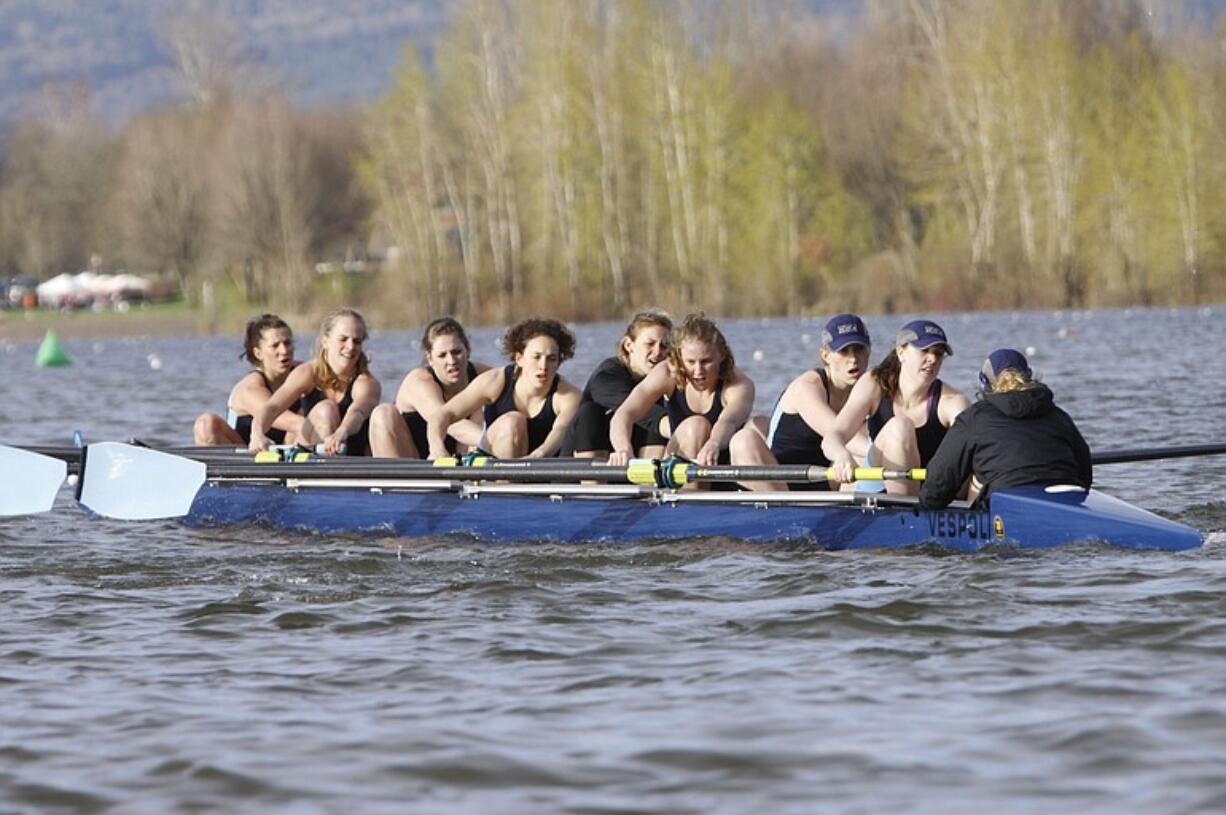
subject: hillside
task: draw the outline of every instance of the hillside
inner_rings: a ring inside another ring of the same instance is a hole
[[[184,87],[165,37],[166,29],[187,5],[181,0],[0,0],[0,119],[3,123],[35,110],[44,101],[40,90],[85,82],[96,114],[115,125],[139,111],[181,96]],[[347,0],[342,14],[332,0],[216,0],[196,6],[231,21],[242,42],[234,44],[271,71],[274,78],[294,89],[296,98],[305,103],[373,97],[386,86],[406,39],[425,46],[445,22],[444,0]]]

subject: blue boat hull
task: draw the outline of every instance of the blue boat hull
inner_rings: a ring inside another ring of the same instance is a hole
[[[209,482],[199,492],[186,519],[192,524],[219,525],[257,523],[292,530],[420,537],[464,535],[494,542],[624,542],[649,539],[722,537],[752,541],[804,540],[831,550],[936,544],[957,551],[974,551],[991,546],[1045,548],[1080,541],[1101,541],[1128,548],[1176,551],[1202,546],[1203,538],[1197,531],[1095,491],[1050,492],[1040,487],[1013,488],[995,493],[987,509],[954,508],[927,512],[909,504],[868,498],[857,504],[797,504],[755,501],[749,494],[738,494],[735,500],[679,501],[657,494],[662,500],[498,494],[461,495],[455,492],[383,490],[351,487],[288,487],[265,483]]]

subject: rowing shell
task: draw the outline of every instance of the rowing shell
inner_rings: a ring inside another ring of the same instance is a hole
[[[420,537],[463,535],[495,542],[625,542],[649,539],[724,537],[753,541],[805,541],[831,550],[936,544],[957,551],[974,551],[993,546],[1044,548],[1080,541],[1101,541],[1125,548],[1179,550],[1202,546],[1200,532],[1140,509],[1098,491],[1055,487],[1010,488],[991,495],[989,507],[977,510],[964,505],[937,511],[919,510],[914,499],[842,493],[742,493],[679,492],[631,486],[539,485],[481,485],[423,480],[367,482],[290,479],[282,483],[211,480],[198,492],[186,516],[187,523],[202,525],[258,524],[319,533],[358,533]]]

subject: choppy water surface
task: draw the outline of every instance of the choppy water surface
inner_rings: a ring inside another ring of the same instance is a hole
[[[170,523],[122,524],[84,518],[65,496],[52,515],[0,521],[0,812],[943,812],[1216,812],[1226,809],[1226,506],[1220,497],[1226,457],[1099,468],[1099,484],[1119,496],[1211,532],[1206,549],[1184,554],[1134,553],[1090,546],[1035,553],[964,556],[927,552],[824,553],[805,548],[691,540],[636,545],[487,547],[473,541],[322,538],[257,529],[191,530]],[[1036,366],[1097,449],[1220,440],[1226,413],[1223,310],[943,315],[956,350],[944,378],[969,391],[981,356],[997,344],[1037,347]],[[63,445],[74,427],[93,440],[139,436],[160,443],[186,443],[192,417],[204,408],[219,409],[240,367],[235,340],[129,339],[67,342],[73,368],[36,372],[33,344],[0,345],[3,441]],[[766,411],[784,382],[813,360],[822,321],[730,322],[727,331]],[[416,359],[413,334],[376,333],[370,346],[387,395]],[[580,326],[580,355],[562,370],[578,383],[612,345],[618,326]],[[869,325],[883,348],[902,319],[876,318]],[[476,357],[493,362],[494,332],[478,331]]]

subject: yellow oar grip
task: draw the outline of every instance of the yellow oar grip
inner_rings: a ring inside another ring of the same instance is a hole
[[[290,463],[303,462],[312,460],[313,455],[310,451],[302,450],[289,451],[273,450],[266,450],[256,453],[254,460],[257,463]]]
[[[631,459],[627,466],[626,475],[628,482],[633,484],[651,486],[655,486],[655,464],[653,460],[649,459]]]
[[[917,468],[902,470],[887,469],[882,467],[858,467],[853,470],[853,481],[877,481],[889,479],[922,481],[926,476],[926,470],[922,468]],[[828,480],[837,480],[835,469],[831,467],[826,470],[826,476]]]
[[[444,457],[433,460],[434,467],[453,468],[462,466],[475,467],[484,467],[497,459],[489,456],[475,456],[470,459],[466,459],[462,460],[456,457]]]

